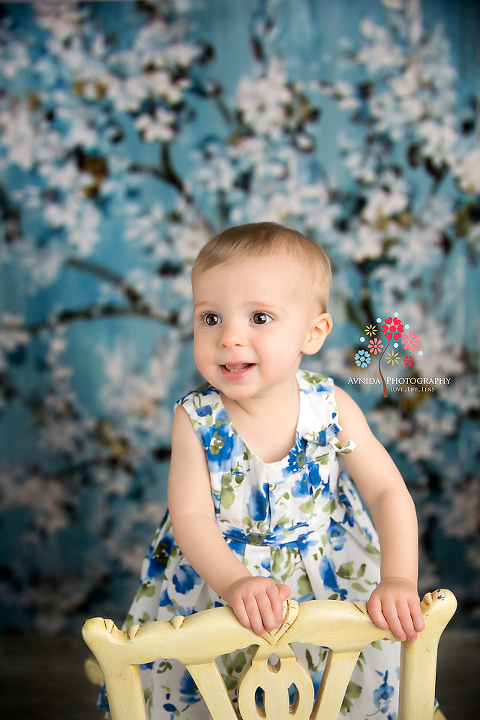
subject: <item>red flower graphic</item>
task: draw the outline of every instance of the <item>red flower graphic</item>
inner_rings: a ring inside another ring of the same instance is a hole
[[[387,338],[391,340],[393,335],[393,340],[398,340],[404,330],[404,327],[399,318],[395,317],[388,317],[382,326],[382,330]]]
[[[413,365],[414,361],[413,357],[409,356],[406,356],[403,361],[405,365],[405,366],[409,367]]]

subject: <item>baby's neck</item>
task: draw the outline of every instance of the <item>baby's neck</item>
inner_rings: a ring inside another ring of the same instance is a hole
[[[300,403],[298,385],[296,382],[291,393],[277,402],[272,399],[265,399],[231,400],[222,394],[222,400],[226,411],[235,429],[239,434],[250,451],[266,463],[271,463],[281,460],[286,457],[295,443]]]

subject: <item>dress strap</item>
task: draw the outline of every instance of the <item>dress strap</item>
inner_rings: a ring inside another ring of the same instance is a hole
[[[357,446],[352,440],[348,440],[342,447],[337,436],[342,429],[338,422],[338,411],[336,403],[334,382],[332,378],[305,371],[300,371],[297,375],[300,391],[303,395],[306,407],[304,434],[307,440],[307,456],[321,463],[326,462],[326,454],[330,449],[339,454],[349,454]]]
[[[234,429],[221,401],[219,391],[209,384],[205,384],[196,390],[188,394],[176,403],[175,407],[182,406],[190,417],[193,427],[205,450],[210,474],[219,472],[236,474],[239,462],[245,453],[245,447],[241,438]]]
[[[330,441],[331,446],[335,449],[338,454],[342,454],[346,455],[352,452],[356,447],[356,443],[349,439],[342,447],[337,437],[333,439],[335,440]]]

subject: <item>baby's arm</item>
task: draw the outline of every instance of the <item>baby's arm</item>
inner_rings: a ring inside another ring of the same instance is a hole
[[[398,640],[414,640],[424,626],[417,589],[418,557],[418,531],[415,507],[412,499],[399,472],[389,454],[372,433],[363,413],[355,402],[342,390],[336,389],[339,424],[343,428],[338,437],[342,444],[350,439],[358,444],[351,454],[343,456],[347,470],[357,485],[364,500],[370,510],[379,537],[381,554],[381,582],[372,594],[367,604],[368,611],[375,624],[382,629],[390,628]]]
[[[239,620],[245,627],[253,629],[259,636],[280,626],[283,620],[283,602],[291,593],[286,585],[277,585],[273,579],[253,576],[229,548],[221,533],[216,521],[207,462],[205,452],[184,409],[178,408],[175,414],[172,429],[172,454],[168,485],[168,505],[175,539],[185,557],[207,584],[232,607]]]

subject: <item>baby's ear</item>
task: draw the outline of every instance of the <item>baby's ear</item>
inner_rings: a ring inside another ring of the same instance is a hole
[[[327,336],[333,328],[333,321],[331,315],[328,313],[321,313],[315,318],[311,327],[308,339],[303,350],[304,354],[311,355],[315,354],[322,346]]]

